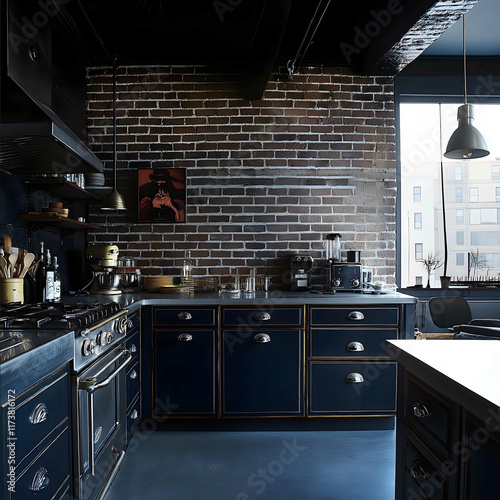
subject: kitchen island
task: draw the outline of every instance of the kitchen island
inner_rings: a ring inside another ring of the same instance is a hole
[[[398,382],[398,404],[396,478],[396,499],[424,499],[431,498],[468,500],[491,498],[497,494],[499,484],[498,473],[500,466],[500,371],[498,361],[500,357],[500,343],[494,341],[476,340],[387,340],[386,351],[399,363]]]

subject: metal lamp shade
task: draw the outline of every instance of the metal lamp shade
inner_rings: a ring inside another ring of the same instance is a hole
[[[101,210],[127,210],[124,198],[118,191],[114,188],[111,193],[104,198],[101,206]]]
[[[444,156],[450,159],[471,159],[480,158],[489,155],[485,141],[480,132],[472,125],[473,115],[473,105],[465,104],[458,108],[458,119],[459,125],[450,138]]]

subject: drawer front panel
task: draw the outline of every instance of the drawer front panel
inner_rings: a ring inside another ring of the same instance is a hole
[[[399,307],[354,307],[344,307],[340,308],[334,307],[310,307],[310,324],[314,326],[326,326],[347,325],[355,327],[362,325],[398,325],[400,320]]]
[[[153,330],[154,352],[154,391],[153,398],[157,405],[153,410],[156,415],[170,414],[177,415],[187,414],[212,415],[216,412],[215,398],[216,376],[216,357],[217,335],[216,331],[210,330],[192,330],[188,332],[181,330],[173,331]]]
[[[428,454],[425,449],[417,445],[406,436],[405,447],[405,498],[420,498],[436,500],[444,500],[448,498],[448,483],[445,475],[443,471],[447,472],[443,464],[439,461]]]
[[[363,329],[354,328],[350,329],[312,329],[310,339],[310,357],[346,357],[353,358],[377,356],[378,357],[388,357],[383,347],[385,339],[396,339],[398,336],[398,329]]]
[[[405,405],[405,420],[420,432],[426,436],[430,435],[435,438],[446,448],[448,440],[448,435],[450,428],[451,408],[444,403],[441,399],[438,401],[437,396],[430,394],[427,390],[410,380],[407,380],[406,398]]]
[[[132,325],[128,329],[128,333],[134,333],[138,331],[140,326],[140,314],[138,310],[134,312],[127,315],[128,319],[131,321]]]
[[[70,478],[70,465],[71,463],[69,430],[67,426],[58,436],[54,436],[54,442],[39,455],[34,457],[30,457],[30,467],[17,477],[15,492],[11,494],[12,500],[19,498],[27,499],[32,498],[43,500],[51,500],[55,498],[61,498],[69,486]],[[33,488],[39,488],[39,491],[32,491]]]
[[[216,325],[216,321],[217,317],[215,308],[207,307],[209,308],[171,308],[155,307],[153,310],[154,325],[160,327],[174,327],[211,326]]]
[[[130,441],[141,420],[141,401],[139,396],[133,403],[127,412],[127,443],[130,443]]]
[[[303,327],[303,307],[280,307],[259,306],[255,307],[223,308],[222,319],[224,326],[232,326],[247,325],[253,328],[261,327],[266,328],[272,326],[282,326],[298,328]]]
[[[69,420],[69,374],[65,372],[58,372],[38,384],[23,397],[16,401],[16,453],[17,463],[44,439],[48,440],[56,427],[60,426],[61,422]]]
[[[135,399],[139,393],[140,387],[140,368],[139,363],[136,363],[127,371],[126,376],[126,393],[127,409],[131,402]]]
[[[394,413],[396,409],[396,363],[391,362],[381,363],[359,362],[360,363],[326,362],[313,361],[309,365],[309,415],[317,415],[335,413],[354,413],[365,414]]]
[[[138,333],[137,333],[129,337],[127,337],[125,344],[126,348],[131,352],[132,356],[131,364],[135,364],[139,360],[140,354],[140,337]]]

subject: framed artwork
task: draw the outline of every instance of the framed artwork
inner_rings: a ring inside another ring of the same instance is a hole
[[[138,222],[182,223],[186,222],[186,168],[156,168],[152,169],[138,169]]]

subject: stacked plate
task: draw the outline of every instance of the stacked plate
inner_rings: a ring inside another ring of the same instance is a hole
[[[85,185],[88,186],[92,187],[103,186],[105,185],[105,178],[103,173],[88,173],[86,174],[85,175]]]
[[[145,276],[142,281],[143,287],[146,291],[154,292],[158,292],[160,287],[169,286],[173,285],[174,278],[171,276]]]

